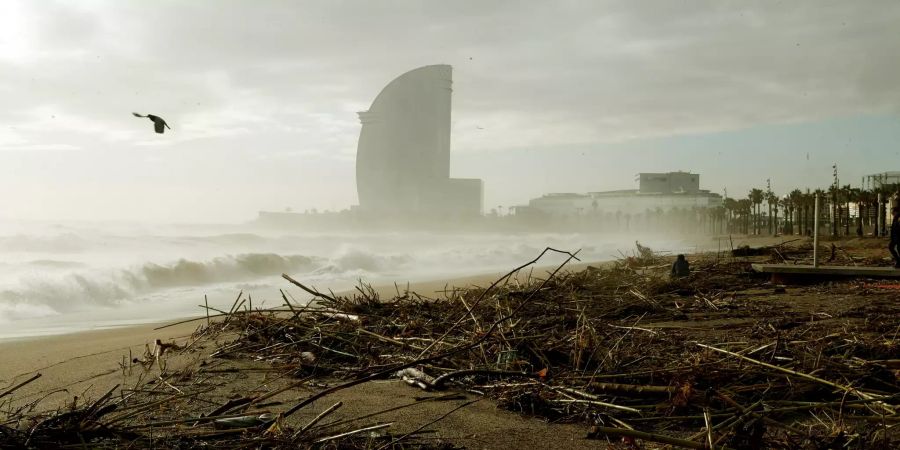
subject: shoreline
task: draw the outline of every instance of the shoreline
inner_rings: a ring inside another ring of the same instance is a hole
[[[206,317],[200,315],[179,319],[132,324],[58,334],[11,337],[0,340],[0,386],[13,384],[30,375],[43,371],[42,384],[61,386],[91,375],[91,368],[97,368],[96,372],[106,372],[131,351],[131,355],[142,354],[145,345],[151,345],[156,338],[164,341],[182,339],[190,335]],[[426,295],[435,295],[449,287],[487,286],[507,272],[473,274],[468,276],[409,283],[408,291]],[[396,294],[398,288],[402,291],[407,289],[407,285],[379,285],[372,288],[383,297],[390,297]],[[582,270],[589,265],[603,264],[601,262],[567,264],[566,270]],[[538,266],[533,269],[534,274],[541,274],[548,266]],[[351,294],[352,289],[334,293],[338,295]],[[285,286],[294,290],[292,285],[285,280]],[[183,324],[171,325],[184,320],[192,320]],[[526,275],[526,270],[519,277]]]
[[[116,402],[147,402],[141,395],[172,395],[172,399],[200,385],[216,386],[212,391],[203,391],[203,404],[181,404],[175,409],[148,412],[141,421],[163,425],[167,418],[203,414],[240,396],[271,399],[272,411],[288,411],[311,402],[290,419],[290,430],[309,422],[335,403],[346,405],[329,424],[350,422],[404,408],[380,419],[393,425],[396,436],[413,430],[424,421],[445,419],[434,427],[440,439],[488,448],[521,448],[523,444],[565,449],[597,448],[585,423],[555,423],[544,413],[515,408],[500,397],[459,392],[443,401],[443,395],[427,395],[393,378],[378,379],[332,393],[327,390],[346,382],[344,377],[330,378],[327,371],[309,380],[274,354],[254,353],[260,344],[273,349],[266,320],[280,320],[275,316],[237,314],[229,331],[208,335],[204,315],[183,323],[165,322],[0,343],[0,392],[11,388],[15,393],[4,400],[11,407],[42,411],[81,407],[115,391]],[[728,256],[722,266],[714,250],[689,256],[700,274],[690,282],[705,286],[709,297],[693,297],[667,288],[662,291],[649,287],[642,291],[658,296],[655,308],[630,310],[643,304],[641,294],[624,302],[629,307],[607,310],[609,304],[618,304],[616,281],[604,274],[633,274],[626,282],[629,287],[641,282],[653,283],[636,271],[588,273],[561,281],[564,296],[568,287],[589,290],[572,299],[596,310],[597,317],[604,317],[615,334],[634,327],[634,314],[653,314],[638,334],[632,333],[623,362],[647,351],[654,360],[680,354],[686,337],[695,342],[719,342],[739,329],[752,334],[760,320],[775,327],[773,333],[810,331],[792,329],[797,320],[825,336],[835,327],[847,327],[827,317],[850,321],[857,326],[870,326],[856,314],[863,306],[886,315],[897,308],[887,292],[859,292],[842,302],[832,301],[838,296],[846,298],[847,287],[832,287],[825,298],[818,287],[791,287],[778,291],[761,286],[768,283],[741,276],[748,259]],[[372,330],[379,342],[407,336],[392,329],[391,310],[368,309],[372,322],[354,324],[326,320],[322,333],[347,332],[346,326],[359,329],[357,339],[349,343],[351,355],[363,355],[375,341],[361,333]],[[487,286],[510,271],[408,284],[409,290],[438,299],[445,287]],[[165,355],[156,367],[144,365],[154,356],[144,352],[156,339],[189,347]],[[874,242],[847,242],[849,252],[873,264],[881,254],[881,246]],[[422,305],[414,301],[398,304],[395,318],[415,321]],[[519,273],[520,280],[532,273],[538,279],[557,266],[539,265]],[[563,272],[579,272],[605,263],[593,261],[568,264]],[[652,268],[662,278],[673,254],[652,260]],[[399,286],[383,284],[372,288],[383,298],[395,297]],[[528,320],[524,323],[554,329],[564,326],[577,332],[567,321],[547,322]],[[868,336],[874,357],[885,358],[876,335]],[[775,238],[748,242],[753,246],[773,245],[790,239]],[[673,436],[684,437],[696,428],[685,422]],[[336,310],[356,314],[356,304],[346,302]],[[527,389],[516,384],[484,386],[490,389]],[[422,368],[429,374],[447,372],[448,368],[429,366]],[[820,311],[824,317],[809,323],[809,311]],[[550,391],[539,393],[554,402],[563,401]],[[251,350],[229,355],[234,344]],[[769,338],[756,336],[751,347],[765,343]],[[559,380],[579,381],[558,370]],[[450,412],[468,405],[466,412],[447,417]],[[425,311],[428,323],[440,317]],[[800,243],[802,253],[811,251],[806,243]],[[528,317],[543,314],[542,305]],[[139,359],[135,364],[125,364],[127,358]],[[493,305],[480,312],[491,315]],[[314,397],[320,393],[329,396],[327,400]],[[190,336],[200,326],[203,333]],[[728,370],[742,370],[732,363]],[[869,332],[885,328],[877,324]],[[399,354],[410,356],[409,351],[398,350]],[[300,288],[288,286],[296,295]],[[580,285],[587,281],[600,285]],[[472,291],[461,295],[481,295]]]
[[[137,303],[133,305],[120,305],[92,310],[79,310],[62,315],[28,318],[8,322],[0,336],[0,344],[58,336],[173,322],[196,315],[200,317],[203,313],[203,307],[182,308],[174,304],[180,310],[173,314],[152,310],[151,304]],[[688,254],[717,251],[727,251],[730,245],[736,246],[748,243],[755,245],[766,245],[783,240],[788,237],[750,236],[734,237],[733,241],[726,235],[682,240],[670,249],[661,249],[651,244],[651,248],[665,254],[684,253]],[[438,271],[426,276],[413,276],[410,282],[411,290],[431,292],[435,286],[447,284],[467,285],[483,282],[485,277],[493,275],[500,276],[503,272],[499,270],[491,272],[474,270],[467,273],[458,269],[450,273]],[[396,274],[393,281],[389,275],[369,284],[374,288],[395,294],[394,284],[403,289],[409,282]],[[594,254],[590,256],[594,263],[618,259],[627,255],[629,251],[612,251],[605,255]],[[358,281],[338,282],[339,293],[353,292]],[[265,281],[274,291],[273,300],[280,303],[277,288],[291,286],[286,283],[280,284],[280,280],[275,282]],[[310,284],[298,276],[300,281],[327,292],[334,286],[318,283]],[[231,300],[226,300],[227,304],[220,302],[216,307],[227,309],[231,304]],[[144,313],[128,313],[124,308],[133,308]],[[539,262],[532,270],[542,270],[543,263]],[[500,269],[507,270],[516,266],[510,265]],[[196,286],[195,290],[202,291],[204,286]],[[638,241],[645,242],[638,236],[634,236]],[[244,290],[246,294],[258,294]],[[121,308],[124,314],[116,313]],[[627,249],[633,249],[633,245],[628,245]],[[579,264],[573,261],[572,266]]]
[[[17,391],[17,396],[28,396],[43,392],[47,389],[67,386],[71,394],[79,388],[85,389],[82,396],[101,395],[99,378],[113,374],[117,371],[123,359],[141,355],[157,339],[165,341],[185,339],[201,324],[205,316],[198,316],[162,321],[150,321],[140,324],[128,324],[62,334],[12,337],[0,341],[0,386],[10,386],[38,373],[43,374],[40,379]],[[505,271],[475,274],[467,276],[408,283],[404,285],[384,284],[372,287],[382,297],[390,298],[400,291],[407,290],[427,296],[436,296],[447,288],[462,288],[474,286],[487,286],[514,268]],[[537,265],[524,269],[519,275],[520,280],[529,275],[541,276],[557,266]],[[579,271],[591,266],[610,263],[613,259],[603,261],[571,262],[563,269],[567,271]],[[735,241],[735,245],[749,241],[753,244],[768,245],[772,242],[782,242],[781,238],[745,238]],[[196,320],[172,326],[167,326],[190,318]],[[708,248],[701,249],[698,244],[697,252],[716,251]],[[354,290],[345,290],[335,294],[349,294]],[[286,281],[285,288],[297,289]],[[104,387],[113,384],[111,379]],[[714,239],[709,245],[716,245]]]
[[[46,329],[31,329],[28,334],[4,336],[0,338],[0,350],[7,344],[64,336],[75,336],[83,334],[111,332],[116,330],[139,329],[151,326],[159,326],[193,318],[190,314],[165,319],[125,320],[118,322],[102,321],[81,329],[71,326],[63,326]],[[383,296],[397,294],[396,289],[408,289],[424,295],[425,291],[430,294],[438,293],[446,286],[463,287],[493,282],[515,266],[511,266],[504,271],[482,272],[467,275],[442,277],[411,282],[372,285],[372,288]],[[707,237],[705,243],[685,241],[685,252],[689,254],[717,251],[725,252],[731,249],[722,246],[729,236]],[[730,241],[736,247],[747,244],[769,245],[787,240],[808,239],[802,236],[739,236]],[[582,270],[587,266],[607,263],[622,256],[610,254],[608,259],[585,262],[574,261],[567,265],[566,270]],[[539,263],[526,269],[537,273],[554,268],[549,265],[543,265]],[[342,295],[355,292],[354,287],[334,292]],[[328,286],[311,286],[324,292],[328,292]],[[202,311],[195,318],[203,318]],[[663,249],[662,253],[675,253]],[[0,382],[4,379],[0,371]],[[286,281],[284,287],[291,287]]]

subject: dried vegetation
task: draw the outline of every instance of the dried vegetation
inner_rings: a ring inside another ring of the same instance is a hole
[[[425,427],[402,434],[391,434],[391,423],[328,420],[341,403],[302,423],[291,419],[297,412],[340,390],[378,379],[397,377],[417,389],[436,391],[422,401],[464,397],[491,399],[503,408],[550,421],[584,423],[586,438],[606,440],[608,448],[810,448],[899,448],[900,307],[895,289],[863,281],[823,283],[799,287],[774,286],[750,271],[748,259],[708,255],[694,261],[690,278],[671,280],[667,277],[670,261],[639,245],[634,254],[613,263],[576,272],[555,269],[541,276],[518,276],[540,257],[487,287],[449,290],[436,299],[405,291],[387,300],[365,285],[348,297],[322,293],[285,276],[288,281],[312,294],[316,301],[304,307],[284,296],[283,307],[256,310],[240,298],[230,310],[201,325],[187,345],[158,344],[131,363],[123,363],[122,371],[143,371],[139,382],[127,389],[118,387],[91,403],[76,402],[64,410],[41,413],[7,407],[0,426],[1,448],[379,448],[454,448],[453,444],[433,438]],[[269,371],[290,382],[268,392],[222,397],[226,384],[214,361],[254,360],[251,370]],[[189,353],[204,345],[215,345],[210,358],[180,370],[161,370],[168,355]],[[316,384],[318,379],[334,381],[291,403],[271,402],[272,397]],[[781,247],[756,258],[804,258],[809,249]],[[449,413],[464,414],[467,402]]]

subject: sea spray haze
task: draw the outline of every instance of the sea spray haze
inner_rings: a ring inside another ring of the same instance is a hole
[[[899,40],[900,2],[878,1],[864,8],[853,2],[806,1],[751,3],[645,1],[499,2],[457,1],[388,2],[311,0],[302,2],[100,0],[72,2],[1,0],[0,9],[0,219],[0,305],[0,332],[9,336],[191,315],[206,294],[214,306],[227,308],[242,288],[255,302],[278,303],[281,271],[322,288],[343,289],[361,278],[373,283],[435,278],[505,269],[530,259],[548,245],[568,250],[581,249],[584,259],[608,259],[638,240],[656,249],[677,250],[679,242],[643,236],[639,232],[748,233],[752,221],[774,235],[795,206],[778,205],[793,188],[807,193],[872,179],[871,173],[898,170]],[[149,223],[242,223],[269,218],[320,225],[261,232],[242,226],[156,226]],[[440,226],[455,233],[371,232],[385,219],[410,230]],[[451,219],[460,214],[480,233],[463,234]],[[623,234],[569,234],[576,230],[614,229]],[[517,230],[550,230],[543,233],[501,233],[507,223]],[[298,230],[368,230],[357,234]]]
[[[580,234],[509,234],[487,233],[456,234],[408,233],[296,233],[258,230],[239,226],[153,226],[116,223],[6,223],[0,229],[0,325],[2,338],[168,319],[202,313],[198,306],[207,295],[211,306],[227,309],[240,290],[254,297],[254,304],[276,305],[282,303],[277,289],[291,287],[279,277],[283,272],[322,289],[345,290],[361,280],[375,284],[426,280],[504,270],[535,257],[546,245],[580,251],[585,260],[608,260],[633,247],[633,237]],[[647,238],[650,245],[674,251],[685,245],[677,241]],[[307,298],[295,292],[299,301]]]

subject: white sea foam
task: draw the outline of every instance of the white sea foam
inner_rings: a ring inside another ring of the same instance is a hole
[[[581,250],[582,260],[604,260],[616,257],[619,251],[633,248],[633,238],[584,234],[477,234],[383,233],[379,234],[259,233],[236,227],[192,227],[106,226],[93,224],[28,226],[11,229],[0,225],[0,324],[4,324],[1,336],[35,334],[36,329],[46,330],[49,323],[62,323],[67,330],[140,321],[162,320],[202,312],[196,308],[206,295],[211,306],[228,308],[239,290],[254,296],[254,305],[280,303],[280,288],[293,289],[279,277],[283,272],[326,291],[351,288],[360,279],[374,284],[425,280],[504,270],[532,259],[547,246],[567,250]],[[644,239],[651,247],[679,251],[679,242]],[[555,264],[562,258],[553,254],[543,264]]]

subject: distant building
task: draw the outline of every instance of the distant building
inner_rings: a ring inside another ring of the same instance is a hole
[[[900,171],[890,171],[868,175],[864,176],[864,186],[870,189],[876,189],[884,187],[892,187],[900,185]]]
[[[360,227],[396,226],[398,221],[413,228],[438,224],[459,225],[448,218],[475,218],[483,214],[483,184],[481,179],[450,178],[450,142],[452,67],[448,65],[430,65],[406,72],[389,83],[377,96],[368,110],[358,113],[362,126],[358,143],[356,166],[356,178],[359,203],[346,211],[326,214],[260,211],[258,220],[260,224],[276,226],[300,226],[309,228]]]
[[[680,172],[658,173],[639,173],[639,193],[644,194],[700,194],[699,175],[691,173],[678,171]]]
[[[722,195],[700,189],[699,174],[684,172],[671,172],[669,173],[642,173],[638,175],[639,189],[593,192],[583,194],[571,193],[553,193],[531,200],[527,207],[523,206],[515,207],[516,214],[529,214],[540,213],[556,216],[599,214],[611,213],[638,215],[646,212],[667,211],[675,209],[712,208],[724,205]]]
[[[450,179],[450,140],[452,69],[450,65],[433,65],[415,69],[401,75],[389,83],[374,100],[369,110],[358,113],[362,126],[358,144],[356,174],[360,212],[381,214],[418,213],[441,216],[476,216],[483,213],[483,185],[480,179]]]

